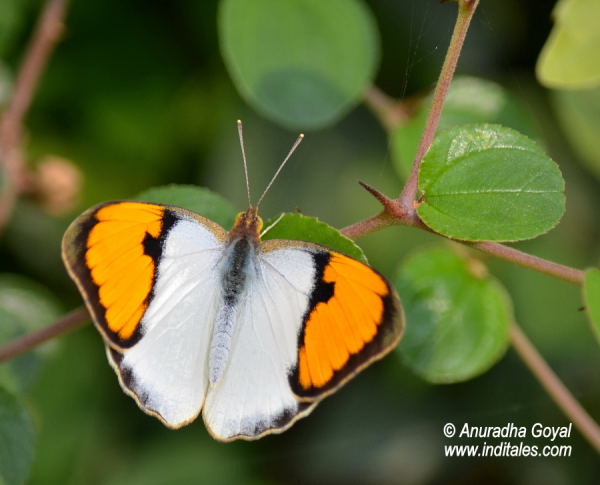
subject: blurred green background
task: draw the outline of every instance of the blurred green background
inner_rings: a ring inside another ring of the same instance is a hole
[[[40,371],[25,384],[24,396],[36,431],[33,467],[28,484],[349,483],[436,483],[545,484],[597,483],[600,472],[598,456],[576,431],[568,443],[574,447],[571,458],[444,458],[443,423],[486,425],[564,425],[568,422],[511,349],[492,370],[466,383],[433,386],[416,377],[394,353],[371,367],[285,433],[255,442],[217,443],[209,437],[200,420],[179,431],[169,431],[122,393],[104,355],[103,342],[91,324],[50,344],[38,357],[22,360],[21,368]],[[27,122],[27,153],[33,167],[50,154],[71,161],[82,173],[78,202],[63,214],[50,213],[33,197],[22,198],[0,243],[1,272],[20,275],[23,286],[40,285],[36,290],[57,316],[82,303],[60,260],[60,239],[68,223],[84,209],[98,201],[128,198],[151,186],[173,183],[198,184],[219,193],[243,210],[246,198],[235,120],[243,118],[251,183],[255,196],[262,190],[297,134],[262,117],[241,99],[223,63],[217,29],[218,2],[139,0],[71,1],[65,33],[44,75]],[[509,90],[532,119],[538,138],[561,168],[567,183],[567,212],[558,228],[541,238],[515,245],[527,251],[577,268],[599,264],[600,150],[572,126],[600,126],[600,108],[589,101],[598,94],[548,91],[534,77],[535,62],[551,28],[552,1],[481,0],[457,72],[494,80]],[[329,127],[311,131],[264,201],[263,218],[298,209],[340,228],[377,212],[377,203],[355,183],[364,181],[390,195],[398,194],[402,181],[395,168],[384,130],[363,104]],[[583,311],[579,288],[488,257],[486,262],[512,294],[517,320],[562,379],[593,416],[600,419],[600,356]],[[396,98],[424,94],[435,84],[454,22],[455,6],[432,0],[373,0],[366,2],[374,16],[380,36],[380,64],[374,84]],[[0,94],[14,74],[41,5],[38,0],[0,3]],[[359,240],[371,263],[391,278],[409,251],[439,239],[410,228],[391,228]],[[575,107],[571,97],[588,111]]]

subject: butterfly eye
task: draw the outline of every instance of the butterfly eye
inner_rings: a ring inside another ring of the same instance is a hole
[[[238,212],[235,217],[234,222],[234,226],[237,226],[245,212],[241,211],[243,212]]]

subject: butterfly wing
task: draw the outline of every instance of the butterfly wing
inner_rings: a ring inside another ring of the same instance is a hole
[[[269,433],[281,432],[312,411],[319,399],[332,392],[368,364],[391,350],[400,337],[403,326],[403,318],[397,295],[381,275],[366,265],[346,256],[317,245],[295,241],[272,240],[261,245],[261,252],[249,274],[247,295],[238,310],[236,326],[239,332],[233,340],[229,364],[223,376],[208,392],[203,415],[207,428],[216,439],[227,440],[238,438],[255,439]]]
[[[117,371],[122,388],[132,396],[143,410],[158,417],[169,427],[179,427],[195,419],[202,407],[207,387],[206,361],[210,337],[219,299],[220,282],[214,268],[220,258],[226,233],[220,226],[191,212],[172,207],[134,202],[117,202],[99,205],[85,212],[70,226],[63,240],[63,258],[71,276],[77,284],[96,325],[104,337],[110,362]]]
[[[397,293],[380,273],[362,262],[342,254],[314,245],[306,247],[312,256],[315,269],[314,283],[310,295],[310,301],[299,331],[296,364],[289,374],[289,383],[296,396],[302,400],[320,399],[332,393],[372,362],[381,358],[395,347],[402,335],[404,327],[404,316]]]
[[[253,258],[250,263],[246,281],[246,291],[237,308],[234,328],[237,333],[233,336],[228,365],[221,377],[209,390],[203,412],[203,416],[207,429],[217,439],[226,441],[238,438],[257,439],[265,434],[284,431],[297,419],[308,414],[313,406],[309,403],[300,403],[288,384],[288,370],[294,366],[297,349],[299,321],[301,322],[307,306],[314,273],[310,255],[304,252],[279,252]]]
[[[203,417],[209,431],[218,440],[255,439],[268,433],[283,431],[311,411],[320,399],[332,392],[369,363],[387,353],[400,338],[404,322],[396,293],[379,273],[360,262],[317,245],[292,241],[269,241],[252,257],[244,294],[235,307],[235,323],[228,360],[221,376],[214,383],[209,383],[209,346],[223,294],[221,274],[217,269],[222,262],[226,232],[216,224],[193,213],[178,208],[133,202],[104,203],[86,212],[71,225],[63,241],[63,258],[107,344],[107,353],[123,388],[145,411],[158,417],[167,426],[177,428],[193,420],[204,406]]]

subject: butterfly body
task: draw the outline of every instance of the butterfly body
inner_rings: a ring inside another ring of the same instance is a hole
[[[227,242],[216,270],[221,276],[221,305],[214,326],[211,341],[208,365],[209,369],[209,384],[215,384],[221,375],[227,363],[235,331],[236,315],[236,310],[241,301],[248,297],[247,291],[248,280],[259,277],[261,269],[257,263],[260,242],[259,237],[259,231],[263,224],[253,207],[239,215],[233,228],[228,235]]]
[[[403,317],[397,294],[380,274],[361,262],[315,243],[287,240],[260,241],[262,222],[253,206],[238,216],[230,232],[198,214],[176,207],[126,201],[101,204],[85,212],[71,224],[63,240],[63,260],[80,290],[96,325],[106,342],[108,359],[118,375],[121,386],[144,411],[159,418],[167,427],[178,428],[194,420],[201,412],[209,433],[219,440],[255,439],[269,433],[281,432],[312,411],[321,399],[333,392],[362,369],[391,350],[402,334]]]

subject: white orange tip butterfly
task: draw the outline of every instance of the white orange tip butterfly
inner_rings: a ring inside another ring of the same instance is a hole
[[[179,428],[196,419],[201,412],[209,433],[218,440],[253,439],[286,430],[298,419],[309,414],[322,398],[332,393],[361,370],[393,349],[402,334],[404,318],[397,294],[381,274],[361,262],[315,243],[289,240],[259,240],[262,223],[255,206],[238,215],[234,226],[229,232],[200,215],[181,208],[147,203],[125,201],[102,203],[86,211],[71,224],[64,237],[62,247],[64,263],[81,292],[95,324],[105,340],[108,359],[117,374],[122,388],[147,413],[155,416],[170,428]]]

